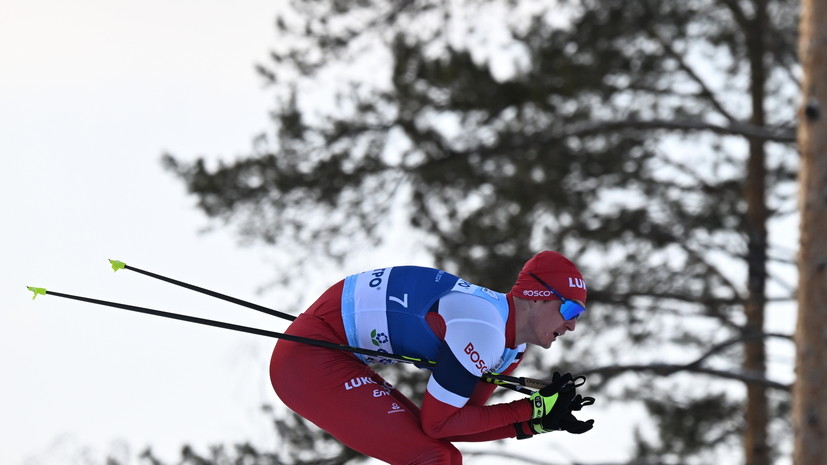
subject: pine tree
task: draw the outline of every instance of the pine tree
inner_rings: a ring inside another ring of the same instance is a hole
[[[270,63],[258,68],[275,94],[274,133],[260,137],[250,155],[212,167],[201,158],[192,163],[167,155],[164,164],[182,178],[206,215],[238,226],[243,237],[303,252],[298,260],[318,255],[345,260],[353,243],[377,244],[389,234],[389,218],[400,211],[434,257],[435,264],[492,289],[507,290],[524,260],[540,249],[559,250],[581,264],[590,289],[588,321],[554,361],[554,367],[590,374],[589,386],[603,390],[605,402],[644,403],[660,433],[640,436],[636,455],[642,459],[712,460],[740,445],[745,463],[769,464],[790,436],[767,431],[788,422],[789,386],[767,379],[767,339],[791,339],[764,327],[767,304],[792,298],[792,292],[767,295],[771,270],[790,271],[792,258],[768,237],[771,224],[794,213],[796,58],[797,1],[642,1],[592,0],[550,2],[482,1],[295,1],[276,20],[278,39]],[[549,370],[550,358],[532,358],[539,378]]]

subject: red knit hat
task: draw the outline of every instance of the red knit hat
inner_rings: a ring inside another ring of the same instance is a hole
[[[529,273],[534,274],[560,294],[567,299],[586,302],[587,291],[585,282],[576,266],[567,258],[559,253],[551,251],[542,251],[527,261],[519,273],[515,284],[509,293],[516,297],[529,300],[554,300],[559,299],[541,283]]]

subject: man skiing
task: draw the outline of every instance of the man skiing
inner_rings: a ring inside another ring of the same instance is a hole
[[[283,341],[277,342],[270,364],[271,383],[283,403],[354,450],[393,464],[462,464],[462,455],[452,442],[487,441],[513,437],[522,439],[559,429],[578,434],[591,430],[593,420],[580,421],[571,413],[594,402],[575,393],[575,381],[570,374],[554,374],[551,384],[525,399],[485,406],[496,385],[480,380],[487,373],[511,373],[520,362],[528,344],[548,348],[556,339],[575,329],[577,319],[585,310],[587,287],[575,264],[557,252],[543,251],[526,262],[509,293],[503,294],[475,285],[446,272],[431,268],[406,266],[375,269],[347,277],[324,292],[287,330],[288,334],[399,355],[434,360],[422,405],[418,406],[380,377],[369,365],[391,360]]]

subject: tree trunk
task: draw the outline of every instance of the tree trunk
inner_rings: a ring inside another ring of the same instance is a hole
[[[766,158],[764,141],[752,138],[749,143],[749,153],[745,191],[747,206],[745,230],[747,234],[748,295],[745,304],[745,335],[747,340],[744,353],[743,368],[745,372],[763,377],[766,371],[766,352],[764,340],[760,336],[764,331],[767,271],[767,224],[768,214],[766,202]],[[748,32],[751,78],[752,124],[762,128],[766,123],[764,104],[766,96],[766,67],[765,60],[768,23],[766,1],[755,1],[755,13],[754,22]],[[745,416],[744,445],[746,465],[770,465],[770,460],[767,439],[768,411],[766,387],[758,383],[748,383]]]
[[[747,183],[748,217],[748,284],[749,294],[745,303],[746,326],[745,331],[746,340],[743,367],[745,372],[761,377],[765,377],[766,367],[766,353],[764,340],[759,336],[763,331],[765,314],[766,261],[767,257],[766,208],[764,192],[759,186],[763,186],[765,178],[764,149],[760,147],[751,149],[750,160],[748,164],[748,178],[753,178]],[[745,416],[744,447],[745,453],[745,464],[750,465],[770,465],[769,448],[767,441],[768,407],[766,387],[759,383],[748,383]]]
[[[798,307],[798,319],[796,331],[796,377],[793,394],[794,465],[827,464],[827,349],[827,117],[824,113],[824,107],[827,103],[827,3],[823,0],[802,0],[799,46],[799,54],[804,73],[802,107],[799,117],[798,141],[801,157],[799,207],[801,216],[800,233]]]

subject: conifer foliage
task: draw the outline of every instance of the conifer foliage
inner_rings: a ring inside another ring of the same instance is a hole
[[[272,131],[259,137],[247,155],[218,163],[165,154],[164,165],[184,182],[205,215],[238,228],[241,237],[300,252],[299,258],[324,256],[343,260],[398,233],[400,216],[412,234],[411,247],[425,247],[435,258],[435,264],[492,289],[506,291],[525,259],[541,248],[562,251],[582,267],[589,289],[589,312],[564,347],[531,359],[538,372],[525,375],[543,377],[551,365],[586,374],[602,402],[644,406],[650,417],[630,422],[640,430],[634,452],[642,460],[700,463],[734,455],[751,464],[768,464],[789,448],[789,385],[767,376],[768,350],[789,350],[789,336],[765,327],[765,313],[774,303],[792,300],[795,273],[789,237],[771,237],[773,227],[795,213],[797,60],[795,52],[798,2],[787,0],[584,0],[570,1],[456,0],[292,0],[276,20],[276,38],[269,62],[257,66],[274,99]],[[311,428],[290,440],[296,445],[318,433]],[[343,448],[337,463],[360,459]],[[305,463],[296,456],[283,463]]]

